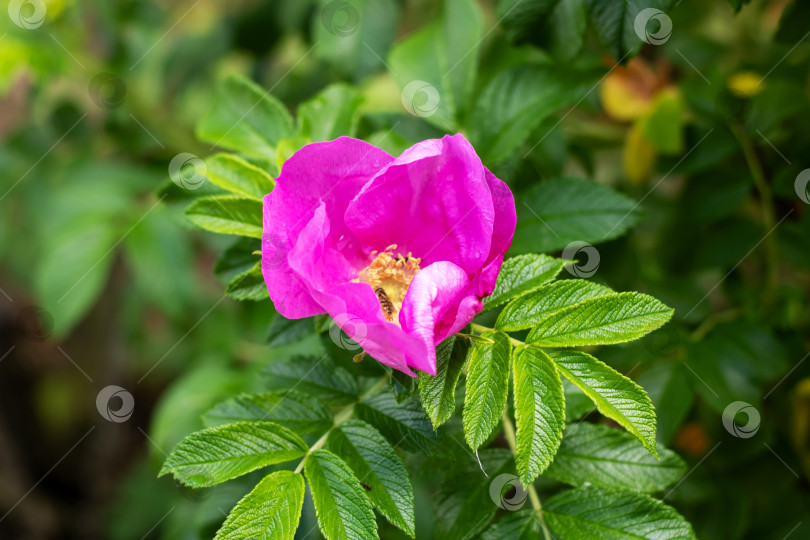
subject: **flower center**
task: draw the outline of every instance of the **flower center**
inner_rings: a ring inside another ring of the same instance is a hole
[[[408,288],[415,274],[420,270],[419,266],[421,259],[412,257],[410,252],[405,256],[398,253],[395,257],[392,252],[397,247],[394,243],[381,252],[371,251],[374,258],[369,265],[358,273],[358,277],[351,281],[368,283],[373,289],[378,299],[386,321],[393,322],[399,324],[398,315]]]

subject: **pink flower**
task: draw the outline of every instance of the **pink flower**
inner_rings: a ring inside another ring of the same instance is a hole
[[[273,192],[264,197],[262,268],[269,294],[280,314],[293,319],[328,313],[345,332],[379,362],[413,376],[412,368],[436,375],[435,346],[467,325],[482,308],[482,299],[492,293],[505,253],[511,243],[516,222],[514,199],[508,187],[483,166],[471,145],[461,134],[418,143],[396,158],[363,141],[346,137],[305,146],[285,162]]]

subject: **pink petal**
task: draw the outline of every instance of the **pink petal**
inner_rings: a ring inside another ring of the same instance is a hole
[[[334,141],[306,145],[285,162],[273,191],[264,198],[264,232],[262,240],[262,269],[269,294],[279,312],[287,318],[300,318],[323,313],[323,309],[314,301],[309,292],[309,286],[291,271],[287,258],[301,231],[311,219],[317,207],[322,203],[331,222],[335,246],[341,251],[344,260],[354,265],[366,264],[367,256],[343,221],[343,215],[349,203],[359,192],[364,184],[394,158],[383,151],[363,141],[342,136]]]
[[[476,272],[486,260],[490,252],[495,215],[490,190],[485,178],[485,170],[470,144],[461,134],[418,143],[391,162],[370,181],[350,204],[345,215],[346,224],[367,249],[382,249],[391,244],[397,244],[397,251],[422,258],[425,266],[437,261],[450,261],[470,273]]]
[[[435,346],[448,336],[457,332],[467,325],[482,308],[482,301],[474,295],[469,277],[463,269],[449,261],[439,261],[418,272],[411,283],[405,298],[399,320],[406,333],[420,336],[428,345],[429,355],[425,358],[416,358],[411,366],[434,375],[436,370]]]

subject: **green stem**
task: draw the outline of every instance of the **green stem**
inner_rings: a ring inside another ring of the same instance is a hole
[[[544,538],[551,538],[550,534],[542,515],[542,506],[539,497],[533,484],[528,485],[528,493],[532,505],[538,515],[544,534]],[[505,410],[503,417],[504,434],[511,452],[515,455],[516,453],[516,438],[514,426],[507,412]]]
[[[473,323],[471,326],[473,331],[481,333],[494,331],[493,328],[488,327],[478,324]],[[521,346],[526,344],[524,342],[511,337],[507,334],[513,346]]]
[[[779,259],[778,250],[775,237],[771,233],[776,225],[772,193],[767,181],[764,170],[751,141],[746,132],[740,126],[732,125],[731,130],[740,144],[746,162],[749,168],[761,201],[761,209],[763,222],[767,230],[767,235],[764,241],[766,250],[766,270],[767,278],[764,293],[766,304],[770,304],[777,283]]]
[[[307,457],[313,452],[323,447],[331,430],[340,425],[353,416],[354,409],[357,403],[361,402],[368,397],[375,394],[387,385],[389,376],[385,375],[377,383],[361,396],[359,397],[357,401],[347,406],[336,413],[334,417],[333,425],[324,433],[322,437],[311,446],[294,471],[296,474],[302,471]]]

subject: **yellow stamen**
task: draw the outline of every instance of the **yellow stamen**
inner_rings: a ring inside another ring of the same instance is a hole
[[[399,324],[398,315],[408,288],[415,274],[420,270],[419,266],[421,259],[412,257],[410,252],[405,256],[399,253],[394,257],[393,252],[397,247],[394,243],[379,253],[373,250],[370,256],[374,257],[370,264],[359,272],[357,277],[351,281],[368,283],[376,294],[386,320]]]

